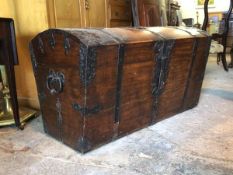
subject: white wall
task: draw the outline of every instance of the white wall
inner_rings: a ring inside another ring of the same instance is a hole
[[[196,0],[177,0],[181,6],[182,17],[185,18],[194,18],[196,24],[196,11],[200,12],[199,13],[199,23],[201,24],[203,23],[204,15],[204,9],[202,8],[196,8]],[[223,12],[228,10],[229,8],[230,0],[215,0],[215,7],[211,8],[209,8],[209,12]]]

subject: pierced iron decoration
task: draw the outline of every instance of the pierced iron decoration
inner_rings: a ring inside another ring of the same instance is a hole
[[[153,108],[154,113],[152,121],[153,119],[154,121],[156,116],[159,100],[159,98],[162,93],[164,89],[168,73],[169,70],[168,70],[170,59],[170,55],[175,43],[175,41],[173,40],[164,40],[156,42],[155,47],[154,45],[155,52],[159,52],[158,53],[155,60],[156,64],[154,78],[152,84],[152,94],[154,97]]]
[[[95,78],[96,68],[96,56],[97,58],[96,48],[92,48],[88,47],[81,43],[80,44],[80,77],[82,82],[85,87],[89,85],[90,85],[91,81]]]
[[[173,48],[175,42],[172,40],[168,41],[162,41],[157,44],[155,44],[155,50],[159,52],[159,53],[156,57],[156,70],[157,70],[154,77],[153,88],[152,94],[155,96],[159,96],[162,92],[164,88],[167,77],[168,72],[168,68],[170,59],[170,55]]]

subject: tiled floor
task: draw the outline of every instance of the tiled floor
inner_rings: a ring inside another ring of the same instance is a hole
[[[94,175],[109,175],[113,174],[120,175],[179,175],[183,174],[198,175],[233,175],[233,69],[228,73],[224,72],[221,66],[217,66],[214,58],[210,58],[207,69],[199,105],[195,108],[130,135],[102,147],[83,156],[46,135],[43,131],[42,125],[40,117],[35,119],[27,125],[24,131],[17,131],[14,127],[0,128],[0,175],[9,175],[13,174],[22,175],[83,175],[87,174]]]

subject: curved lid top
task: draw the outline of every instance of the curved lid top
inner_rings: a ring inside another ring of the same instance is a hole
[[[87,46],[88,46],[111,45],[125,43],[123,44],[150,42],[167,39],[167,40],[172,39],[181,39],[199,37],[203,37],[208,36],[205,32],[198,29],[179,27],[143,27],[139,28],[88,28],[80,29],[76,28],[72,29],[64,28],[66,29],[50,29],[49,31],[57,30],[60,31],[64,31],[70,34],[75,37]]]

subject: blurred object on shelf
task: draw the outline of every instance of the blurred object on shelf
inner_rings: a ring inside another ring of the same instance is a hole
[[[183,21],[187,27],[193,27],[194,23],[194,19],[192,18],[187,18],[183,19]]]
[[[196,13],[197,23],[192,26],[199,29],[201,28],[201,24],[199,22],[199,12],[197,10]]]

